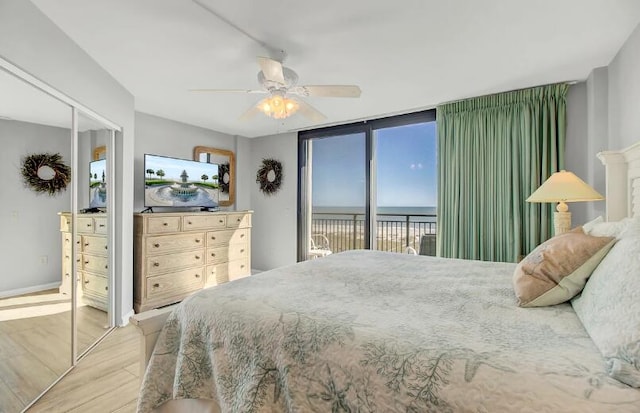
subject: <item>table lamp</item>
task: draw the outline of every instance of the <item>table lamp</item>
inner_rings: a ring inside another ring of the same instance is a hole
[[[558,235],[569,231],[571,226],[571,214],[568,209],[567,202],[593,201],[602,200],[605,198],[574,174],[564,170],[559,172],[553,173],[537,190],[526,199],[527,202],[544,203],[551,202],[558,202],[554,216],[554,234]]]

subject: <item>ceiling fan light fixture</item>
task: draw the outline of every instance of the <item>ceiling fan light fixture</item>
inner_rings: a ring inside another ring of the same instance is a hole
[[[278,95],[274,95],[262,100],[258,105],[258,109],[266,115],[275,119],[283,119],[295,114],[299,107],[299,105],[297,101]]]

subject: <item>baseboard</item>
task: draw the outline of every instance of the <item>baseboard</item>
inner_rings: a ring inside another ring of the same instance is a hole
[[[51,289],[56,289],[60,287],[60,282],[52,282],[54,283],[43,284],[35,286],[31,286],[18,289],[3,291],[0,292],[0,298],[4,298],[16,296],[38,292]]]

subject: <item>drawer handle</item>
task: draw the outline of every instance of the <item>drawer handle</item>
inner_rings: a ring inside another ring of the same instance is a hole
[[[190,221],[187,222],[188,225],[192,225],[192,222]]]
[[[106,224],[99,224],[99,228],[100,226],[101,228],[106,226],[104,225]]]
[[[240,253],[244,253],[244,251],[246,250],[242,249],[241,248]]]
[[[199,257],[201,256],[197,255],[196,254],[195,259],[199,260],[201,258]]]
[[[160,265],[159,262],[153,262],[153,265],[154,267],[158,267]]]
[[[69,259],[70,257],[67,255],[65,255],[65,259]]]
[[[216,255],[216,254],[212,252],[211,255],[211,257],[215,257]]]
[[[92,226],[92,225],[90,223],[85,226],[90,227]]]
[[[108,248],[107,244],[106,246],[105,244],[104,249],[107,250]]]
[[[239,267],[243,268],[246,266],[242,265]]]
[[[65,242],[67,242],[67,243],[71,241],[69,240],[71,239],[65,238]]]
[[[91,261],[88,260],[84,261],[85,266],[86,265],[90,263],[89,262]]]
[[[195,278],[200,278],[200,275],[196,273],[195,276]]]
[[[107,269],[108,269],[108,265],[105,264],[104,268]]]
[[[241,218],[237,218],[237,222],[241,222]]]
[[[65,273],[65,277],[70,277],[70,274],[69,273]]]
[[[105,286],[105,290],[108,291],[108,286]]]
[[[211,236],[211,240],[216,240],[216,237],[215,236]]]
[[[160,286],[160,284],[159,283],[155,283],[154,285],[153,283],[153,288],[159,288]]]
[[[89,282],[89,280],[85,280],[84,283],[84,284],[88,284]]]
[[[244,233],[239,236],[242,238],[246,235]]]
[[[76,259],[76,262],[79,263],[82,261],[80,259]]]
[[[224,222],[221,218],[219,221],[219,223],[223,223]]]
[[[168,223],[167,222],[163,222],[163,226],[168,226]]]
[[[156,243],[152,245],[156,248],[159,248],[160,246],[160,244],[158,243]]]
[[[86,247],[90,245],[88,242],[83,245]]]
[[[197,243],[200,243],[201,240],[199,239],[195,239],[196,244]]]

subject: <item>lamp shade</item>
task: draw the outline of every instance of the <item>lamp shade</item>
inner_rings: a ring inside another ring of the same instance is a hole
[[[535,202],[539,203],[548,202],[568,202],[591,201],[603,200],[605,198],[574,174],[564,170],[559,172],[553,173],[537,190],[526,199],[527,202]]]

